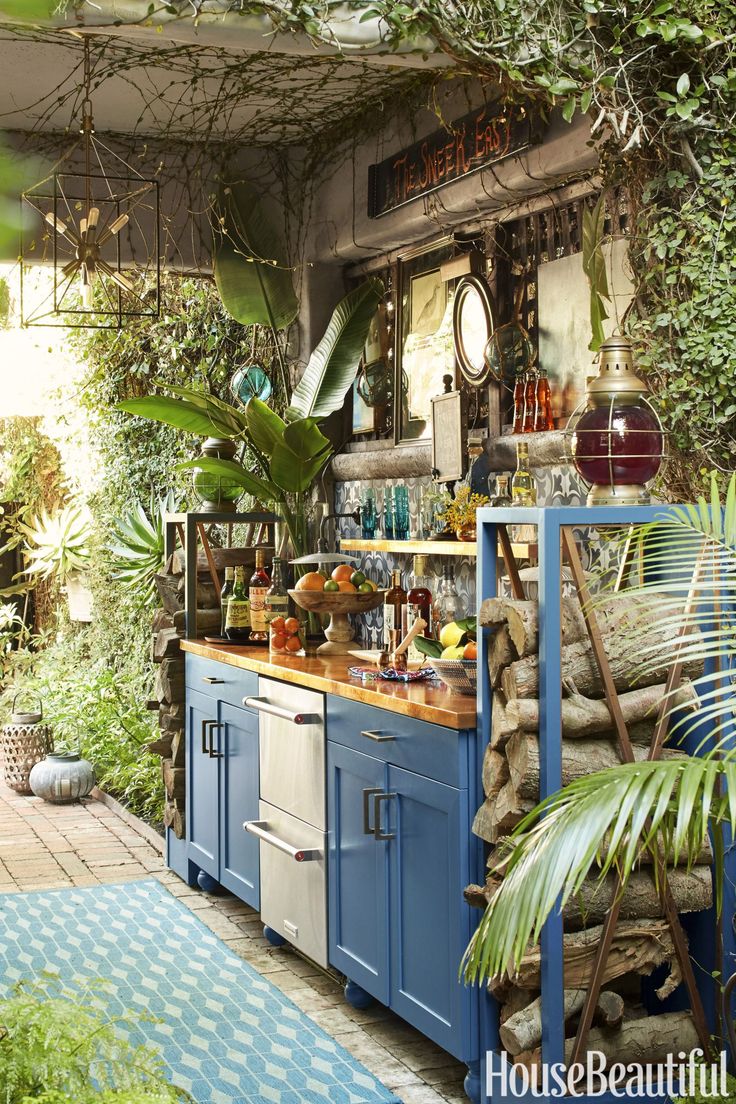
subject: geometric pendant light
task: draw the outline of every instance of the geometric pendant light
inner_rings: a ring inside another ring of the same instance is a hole
[[[23,326],[51,326],[121,328],[127,318],[158,317],[160,308],[159,182],[145,178],[95,136],[91,100],[91,72],[89,38],[84,39],[84,97],[79,138],[57,164],[56,170],[22,194],[21,267],[21,321]],[[29,265],[53,266],[53,285],[51,290],[30,279]],[[83,172],[58,171],[74,154],[83,158]]]

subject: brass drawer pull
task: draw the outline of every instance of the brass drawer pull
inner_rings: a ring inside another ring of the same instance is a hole
[[[212,676],[202,676],[202,682],[209,685],[215,685],[224,684],[225,679]]]
[[[387,734],[389,735],[383,734],[375,730],[361,730],[361,735],[376,742],[384,742],[396,740],[396,735]]]

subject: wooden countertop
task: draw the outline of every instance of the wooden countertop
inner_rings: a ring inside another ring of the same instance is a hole
[[[476,727],[476,702],[473,696],[453,693],[437,682],[427,683],[423,682],[403,683],[378,680],[365,683],[348,675],[348,667],[360,664],[352,657],[270,657],[267,649],[258,647],[227,647],[198,640],[183,640],[180,647],[186,652],[316,690],[387,709],[396,713],[459,730]]]

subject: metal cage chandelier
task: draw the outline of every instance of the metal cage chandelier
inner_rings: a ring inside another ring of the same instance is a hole
[[[84,38],[84,95],[79,139],[57,164],[52,173],[22,194],[21,267],[21,321],[23,326],[67,326],[73,328],[120,328],[126,319],[158,317],[160,309],[160,214],[158,181],[145,178],[95,136],[91,99],[92,71],[89,40]],[[29,276],[30,265],[53,266],[53,286],[39,291]],[[81,151],[84,172],[63,172],[58,169]]]

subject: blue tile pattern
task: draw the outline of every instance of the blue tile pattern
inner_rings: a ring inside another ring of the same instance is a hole
[[[108,998],[111,1013],[131,1009],[161,1017],[161,1024],[145,1024],[135,1042],[145,1041],[159,1049],[176,1083],[189,1091],[198,1104],[399,1104],[398,1099],[268,981],[231,951],[155,879],[124,884],[32,893],[0,895],[0,952],[5,992],[17,980],[34,977],[45,969],[58,973],[66,984],[101,977],[113,983]]]

